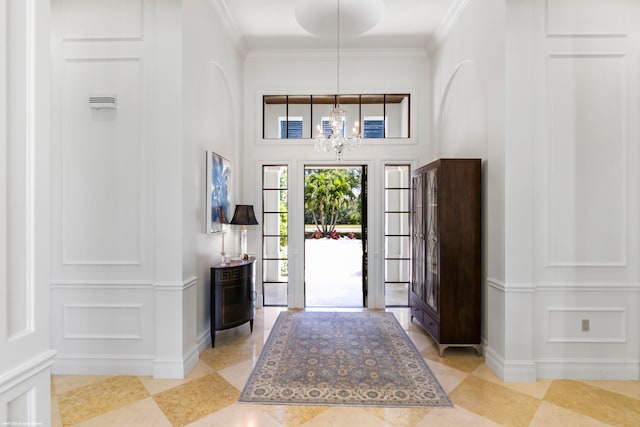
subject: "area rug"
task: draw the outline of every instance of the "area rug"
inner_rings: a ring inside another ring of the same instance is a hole
[[[331,405],[397,407],[433,407],[452,406],[446,394],[407,335],[392,313],[382,312],[302,312],[287,311],[280,314],[275,323],[259,358],[239,398],[239,402],[269,404],[304,405]]]

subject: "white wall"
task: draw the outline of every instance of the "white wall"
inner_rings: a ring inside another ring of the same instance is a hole
[[[459,2],[463,6],[447,25],[439,36],[432,53],[433,116],[435,143],[433,158],[457,157],[482,158],[483,190],[483,315],[482,335],[485,345],[498,326],[490,318],[497,311],[490,295],[493,286],[503,283],[505,273],[504,246],[504,112],[504,1],[479,1]]]
[[[0,0],[0,88],[0,189],[0,425],[50,425],[50,369],[56,352],[50,349],[49,330],[49,223],[49,133],[50,119],[49,14],[49,3],[45,1],[14,1]]]
[[[446,36],[440,41],[434,63],[435,106],[444,104],[440,113],[435,109],[438,154],[480,153],[482,148],[471,136],[487,134],[486,190],[487,276],[485,331],[487,364],[507,381],[530,381],[539,378],[612,378],[639,379],[640,363],[639,211],[638,146],[640,115],[638,109],[640,74],[638,65],[640,9],[637,2],[596,0],[587,6],[576,0],[530,0],[505,2],[470,0]],[[438,77],[452,75],[448,88]],[[589,321],[590,331],[581,331],[582,321]],[[504,143],[498,141],[504,131]]]
[[[514,84],[529,85],[532,94],[529,120],[532,137],[527,140],[532,161],[531,180],[523,176],[532,191],[532,221],[526,228],[531,231],[531,266],[513,273],[534,290],[533,301],[525,303],[532,308],[533,342],[532,357],[539,377],[613,378],[640,379],[640,214],[639,210],[640,182],[638,171],[640,164],[640,3],[633,1],[592,1],[588,7],[576,0],[558,0],[551,2],[536,0],[529,3],[520,23],[531,29],[532,73],[514,76]],[[582,320],[589,320],[590,331],[581,331]],[[511,136],[518,142],[518,133],[514,128]],[[522,176],[513,170],[514,182]]]
[[[225,30],[224,21],[208,0],[196,0],[183,3],[183,20],[184,24],[183,41],[183,180],[183,277],[197,277],[196,294],[195,328],[199,347],[210,345],[210,267],[219,261],[223,237],[227,255],[239,256],[239,235],[236,226],[231,226],[225,236],[221,234],[205,234],[205,176],[205,151],[211,150],[230,160],[232,173],[230,189],[230,200],[232,207],[237,203],[244,203],[241,193],[245,169],[241,155],[242,151],[241,139],[243,128],[242,110],[243,102],[243,55],[236,43]]]
[[[154,53],[154,4],[145,1],[115,2],[109,7],[97,0],[85,2],[58,0],[52,2],[53,85],[52,90],[52,268],[51,277],[52,343],[59,352],[54,373],[108,373],[111,366],[131,372],[149,373],[152,368],[155,350],[154,251],[155,204]],[[112,94],[117,96],[117,109],[92,110],[88,106],[88,95]],[[119,26],[102,25],[114,21],[121,22]]]
[[[369,165],[370,307],[383,307],[383,172],[385,163],[423,164],[439,156],[471,156],[484,158],[485,308],[484,332],[488,364],[507,381],[540,377],[639,378],[640,325],[638,123],[640,13],[637,2],[598,0],[585,10],[578,0],[479,1],[469,0],[436,44],[431,68],[424,51],[343,51],[341,74],[341,93],[411,93],[411,140],[375,141],[345,155],[344,163]],[[133,373],[182,377],[197,360],[197,351],[208,342],[209,266],[218,260],[222,235],[204,235],[204,151],[209,148],[230,159],[233,168],[232,203],[253,203],[261,213],[261,165],[282,163],[290,166],[290,307],[303,306],[302,172],[306,164],[335,165],[334,156],[315,152],[308,141],[273,142],[261,139],[262,94],[334,93],[335,52],[252,52],[244,64],[235,39],[222,30],[229,25],[212,3],[204,0],[56,0],[52,2],[51,263],[51,334],[53,347],[59,351],[54,373]],[[114,111],[87,109],[87,95],[116,92],[119,107]],[[259,226],[249,232],[251,250],[260,254]],[[24,393],[13,406],[18,413],[34,395]],[[237,232],[226,235],[226,247],[237,252]],[[3,221],[24,217],[23,212],[1,212]],[[47,216],[41,192],[34,200],[43,203],[34,221]],[[14,366],[5,357],[14,351],[1,351],[2,368]],[[579,331],[582,320],[590,320],[590,332]],[[36,379],[38,391],[47,380],[46,372]],[[12,252],[5,248],[2,259],[14,262]],[[28,351],[46,352],[39,344]],[[6,319],[19,326],[18,315]],[[16,69],[8,78],[23,75]]]
[[[58,351],[54,373],[152,374],[157,377],[182,377],[197,363],[199,350],[209,342],[209,266],[218,260],[220,235],[204,235],[205,149],[213,149],[237,165],[241,102],[241,60],[210,2],[169,0],[57,0],[53,2],[53,45],[52,230],[52,344]],[[89,94],[117,94],[116,109],[91,110],[86,103]],[[235,102],[235,112],[228,107]],[[232,192],[239,192],[240,182]],[[118,22],[117,26],[103,23]]]
[[[244,94],[244,164],[249,166],[243,167],[243,194],[246,203],[254,204],[258,218],[261,213],[262,165],[285,164],[289,166],[289,307],[304,307],[303,206],[303,171],[305,165],[336,165],[335,154],[314,152],[313,140],[296,140],[278,141],[262,139],[262,95],[331,94],[336,92],[336,51],[252,51],[247,57],[245,65]],[[427,84],[428,64],[425,50],[395,51],[341,51],[340,93],[411,93],[411,139],[367,140],[362,147],[344,155],[343,165],[367,164],[369,169],[369,307],[384,307],[383,245],[384,241],[383,214],[384,163],[408,163],[414,167],[425,163],[432,143],[429,139],[429,90]],[[261,252],[260,227],[252,227],[249,232],[249,245],[257,254]],[[257,269],[257,288],[261,292],[262,264],[258,258]]]

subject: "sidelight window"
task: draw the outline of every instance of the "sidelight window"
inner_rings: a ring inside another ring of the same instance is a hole
[[[263,219],[262,223],[263,259],[263,306],[286,306],[288,289],[288,167],[284,165],[263,166],[263,199],[262,203]]]
[[[385,306],[409,306],[410,260],[410,165],[385,165],[385,177],[384,200],[385,206],[384,215],[385,233],[384,237],[385,277]]]

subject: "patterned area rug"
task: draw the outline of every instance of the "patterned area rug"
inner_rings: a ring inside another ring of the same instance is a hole
[[[258,360],[239,398],[239,402],[271,404],[375,406],[384,407],[431,407],[452,406],[446,394],[407,335],[392,313],[382,312],[296,312],[289,311],[280,313]]]

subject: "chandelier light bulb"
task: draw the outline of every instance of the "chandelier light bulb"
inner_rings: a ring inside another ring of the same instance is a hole
[[[337,105],[331,112],[329,118],[329,123],[331,127],[331,133],[325,137],[321,125],[317,125],[317,135],[315,143],[315,147],[316,151],[327,152],[332,151],[336,152],[337,160],[341,162],[343,153],[358,147],[362,144],[362,139],[359,130],[359,122],[355,121],[351,136],[344,136],[344,127],[346,119],[346,112]]]
[[[331,111],[330,118],[330,122],[333,133],[343,134],[344,122],[346,118],[346,112],[338,106]]]

